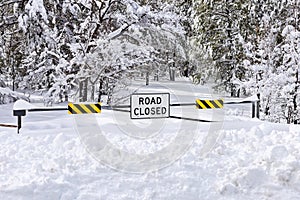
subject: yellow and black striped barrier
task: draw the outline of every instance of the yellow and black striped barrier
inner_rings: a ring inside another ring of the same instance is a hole
[[[223,99],[213,100],[205,100],[197,99],[196,102],[196,107],[199,109],[208,109],[223,108],[224,102],[224,100]]]
[[[85,103],[85,104],[80,103],[76,104],[70,103],[68,105],[68,114],[88,114],[97,113],[101,113],[101,103],[95,103],[89,104]]]

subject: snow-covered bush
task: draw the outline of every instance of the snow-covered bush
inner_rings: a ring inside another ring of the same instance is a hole
[[[0,87],[0,104],[3,104],[10,103],[14,102],[19,99],[25,99],[23,100],[29,101],[29,98],[23,95],[17,93],[13,91],[8,88],[6,88]]]

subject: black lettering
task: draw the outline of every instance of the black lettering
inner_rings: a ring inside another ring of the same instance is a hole
[[[162,114],[166,114],[167,110],[167,108],[166,107],[162,107]]]
[[[155,107],[152,107],[151,110],[151,115],[155,115]]]
[[[147,97],[145,99],[145,104],[148,105],[149,105],[150,101],[150,99],[151,98]]]
[[[155,99],[156,98],[152,97],[151,102],[151,104],[156,104]]]
[[[161,97],[157,97],[157,101],[156,99],[157,103],[156,101],[157,104],[161,104],[162,100],[161,101]]]
[[[145,115],[149,115],[150,111],[151,110],[147,107],[146,109],[145,107]]]
[[[139,108],[140,112],[140,115],[143,116],[145,114],[142,112],[142,108]]]
[[[144,105],[144,99],[141,97],[139,97],[139,105]]]
[[[138,111],[139,108],[135,108],[134,111],[134,113],[137,117],[139,115],[137,111]]]
[[[156,107],[156,114],[158,115],[162,114],[160,112],[160,107]]]

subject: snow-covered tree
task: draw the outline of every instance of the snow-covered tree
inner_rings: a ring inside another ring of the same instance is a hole
[[[161,59],[157,59],[155,63],[160,65],[162,69],[158,69],[157,72],[165,74],[166,68],[170,76],[170,80],[175,80],[175,73],[180,73],[184,76],[184,70],[189,68],[189,38],[193,33],[191,26],[192,22],[191,14],[192,8],[192,0],[178,0],[180,1],[170,0],[155,1],[153,0],[140,0],[139,2],[143,5],[151,6],[152,9],[160,10],[163,14],[167,20],[169,25],[167,25],[168,29],[163,28],[163,30],[147,30],[151,35],[149,39],[153,40],[151,43],[155,44],[158,51],[159,52],[154,55],[158,55]],[[173,26],[177,27],[183,30],[179,35],[177,31],[169,29],[172,28],[169,23],[171,18]],[[166,20],[160,20],[157,22],[166,24]]]
[[[18,85],[17,84],[20,72],[22,74],[21,65],[21,61],[23,57],[22,52],[24,48],[24,44],[22,42],[23,37],[20,33],[18,27],[18,21],[19,7],[22,7],[24,5],[17,6],[17,0],[13,0],[9,1],[4,1],[0,2],[0,13],[2,13],[0,17],[0,67],[1,75],[0,79],[5,79],[6,84],[14,90]]]
[[[249,69],[248,80],[245,84],[245,87],[250,89],[253,93],[257,93],[260,99],[261,113],[263,118],[278,122],[282,121],[283,119],[288,123],[297,123],[299,119],[298,108],[299,103],[298,90],[299,81],[298,78],[299,74],[297,65],[299,54],[299,40],[298,36],[299,32],[299,26],[297,21],[299,13],[298,9],[299,5],[298,1],[274,1],[270,0],[263,3],[263,5],[255,9],[256,12],[263,16],[257,29],[256,43],[252,42],[248,47],[249,53],[246,61],[245,62]]]
[[[285,116],[288,123],[299,123],[300,121],[300,93],[299,89],[300,83],[299,75],[300,71],[300,31],[296,29],[293,25],[288,25],[282,30],[282,35],[284,38],[284,43],[281,48],[282,49],[283,57],[282,64],[280,68],[285,75],[286,76],[282,79],[286,81],[283,85],[282,91],[283,95],[286,99],[287,105],[285,111]]]
[[[212,0],[210,1],[196,1],[194,16],[195,14],[194,28],[196,31],[199,44],[208,50],[211,50],[211,55],[218,73],[217,81],[220,81],[219,86],[224,87],[225,90],[230,92],[232,96],[237,95],[239,93],[234,83],[236,79],[240,80],[244,79],[245,70],[242,63],[245,56],[243,46],[248,27],[244,25],[247,18],[248,5],[246,1],[219,0],[219,1]]]
[[[12,39],[11,41],[18,41],[20,56],[13,61],[19,60],[19,66],[15,74],[19,73],[18,88],[42,92],[46,96],[58,101],[66,100],[69,95],[76,95],[78,100],[82,101],[91,100],[100,100],[101,94],[106,93],[110,95],[115,85],[135,71],[145,70],[148,74],[152,72],[165,71],[161,66],[168,68],[165,54],[174,55],[175,52],[177,65],[186,59],[186,40],[182,17],[170,8],[175,8],[165,2],[153,4],[139,3],[133,0],[108,0],[104,1],[92,0],[50,1],[35,0],[21,1],[15,1],[11,4],[16,11],[14,15],[15,23],[18,22],[19,27],[15,27],[12,36],[19,37],[19,40]],[[6,55],[1,57],[1,62],[7,62]],[[1,49],[1,56],[6,52]],[[4,43],[2,37],[0,42]]]

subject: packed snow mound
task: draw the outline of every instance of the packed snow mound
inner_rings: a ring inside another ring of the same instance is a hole
[[[24,100],[19,100],[15,102],[13,108],[15,110],[25,110],[33,108],[34,108],[36,107],[32,104]]]

